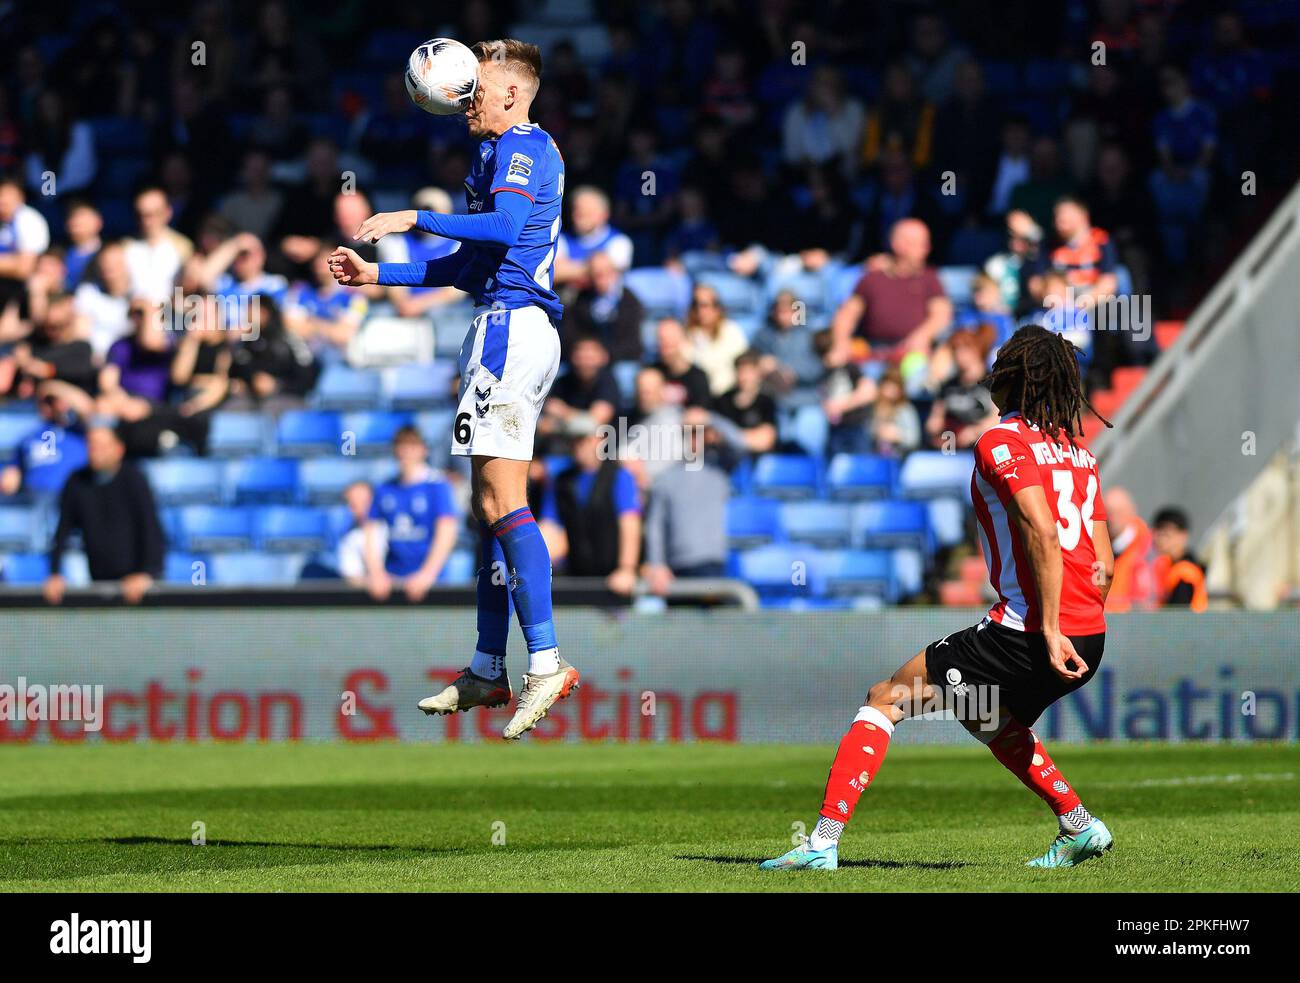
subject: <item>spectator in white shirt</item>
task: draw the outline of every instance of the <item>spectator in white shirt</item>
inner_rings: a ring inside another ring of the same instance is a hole
[[[184,237],[170,228],[173,211],[165,191],[158,186],[143,188],[136,196],[134,206],[140,229],[140,238],[130,240],[125,248],[133,295],[160,302],[171,301],[175,282],[182,265],[192,252],[192,244]]]
[[[38,211],[26,204],[25,192],[19,182],[11,178],[0,179],[0,303],[22,294],[24,281],[34,273],[38,257],[49,247],[50,239],[48,224]]]
[[[580,288],[587,286],[588,261],[595,253],[604,252],[621,274],[632,266],[633,245],[629,237],[610,225],[611,208],[609,198],[597,188],[583,185],[572,193],[570,220],[571,231],[562,232],[558,240],[553,279],[556,285],[571,284]]]
[[[90,342],[97,358],[102,360],[113,343],[131,331],[129,312],[131,296],[131,275],[127,263],[125,247],[120,242],[111,242],[103,246],[87,271],[85,281],[75,289],[74,298],[76,310],[88,320],[90,327]]]

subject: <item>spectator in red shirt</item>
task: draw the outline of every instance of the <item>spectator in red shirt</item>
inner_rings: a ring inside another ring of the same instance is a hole
[[[868,351],[896,358],[913,351],[928,355],[936,337],[952,322],[953,310],[934,269],[927,265],[930,248],[930,234],[925,224],[913,217],[896,222],[890,233],[890,252],[868,262],[868,270],[833,316],[832,327],[836,346],[846,357],[852,353],[854,338],[865,341]]]

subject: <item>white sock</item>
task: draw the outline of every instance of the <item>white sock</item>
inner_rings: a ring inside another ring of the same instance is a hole
[[[837,844],[846,824],[826,817],[820,816],[813,832],[808,841],[809,847],[814,850],[823,850]]]
[[[470,664],[470,670],[474,675],[484,679],[496,680],[504,673],[505,669],[506,656],[486,653],[476,650]]]
[[[559,655],[557,646],[546,649],[529,653],[528,675],[547,675],[559,671]]]
[[[1058,817],[1059,829],[1062,834],[1074,835],[1080,833],[1094,822],[1094,818],[1082,804]]]

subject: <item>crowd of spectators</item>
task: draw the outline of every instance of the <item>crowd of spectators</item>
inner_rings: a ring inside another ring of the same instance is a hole
[[[340,241],[384,262],[438,258],[457,244],[418,232],[360,246],[350,234],[380,208],[465,209],[462,183],[472,151],[460,123],[424,116],[408,104],[399,76],[405,51],[432,32],[471,39],[532,30],[545,41],[546,68],[534,115],[564,150],[569,194],[552,275],[568,309],[561,327],[565,365],[540,425],[537,502],[562,569],[604,576],[623,592],[638,571],[663,590],[672,576],[722,572],[728,479],[757,454],[783,450],[904,456],[919,448],[966,449],[997,416],[980,378],[1001,344],[1020,323],[1047,325],[1080,345],[1091,386],[1104,387],[1114,367],[1150,360],[1155,344],[1128,333],[1091,331],[1095,308],[1118,292],[1149,293],[1164,311],[1192,301],[1253,201],[1240,193],[1245,170],[1264,182],[1284,179],[1294,128],[1267,125],[1296,83],[1297,39],[1251,2],[1215,8],[1174,0],[1102,0],[1096,4],[972,3],[944,13],[922,4],[833,0],[814,9],[787,1],[554,2],[541,12],[485,0],[457,4],[443,25],[421,8],[375,12],[355,4],[305,12],[282,0],[253,5],[206,0],[185,7],[69,2],[7,12],[0,22],[13,51],[0,105],[0,398],[36,408],[59,444],[62,478],[80,468],[89,421],[110,418],[127,457],[206,452],[212,414],[236,409],[273,413],[309,404],[321,373],[352,360],[369,323],[387,315],[433,323],[465,308],[452,288],[339,288],[324,259]],[[427,439],[414,431],[399,438],[395,484],[346,492],[358,529],[335,568],[383,597],[398,577],[414,597],[440,576],[455,541],[422,511],[456,513],[454,499],[429,488]],[[676,459],[622,445],[615,463],[598,454],[599,427],[622,421],[680,434]],[[5,494],[51,498],[37,450],[26,444],[5,474]],[[690,297],[681,312],[633,284],[646,267],[687,279]],[[761,314],[731,310],[725,284],[742,281],[764,299]],[[418,500],[420,550],[401,551]],[[940,267],[960,267],[964,282],[945,281]]]

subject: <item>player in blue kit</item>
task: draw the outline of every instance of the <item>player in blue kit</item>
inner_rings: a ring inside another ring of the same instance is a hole
[[[462,242],[460,250],[440,259],[414,263],[369,263],[342,246],[329,258],[333,275],[343,285],[454,286],[472,295],[477,306],[460,354],[460,399],[453,425],[452,453],[472,457],[472,505],[480,524],[481,547],[478,577],[478,642],[471,664],[452,685],[419,705],[428,714],[506,705],[512,696],[504,662],[512,601],[528,646],[529,661],[515,713],[502,732],[505,739],[517,739],[578,686],[579,672],[560,657],[552,617],[550,556],[526,500],[526,485],[536,423],[559,366],[560,342],[556,326],[564,310],[550,282],[564,191],[564,163],[552,138],[529,120],[529,110],[540,83],[541,57],[537,46],[510,39],[475,44],[480,83],[466,115],[471,135],[483,139],[465,185],[470,214],[457,216],[410,210],[373,215],[362,224],[354,238],[373,244],[386,235],[417,229]]]

